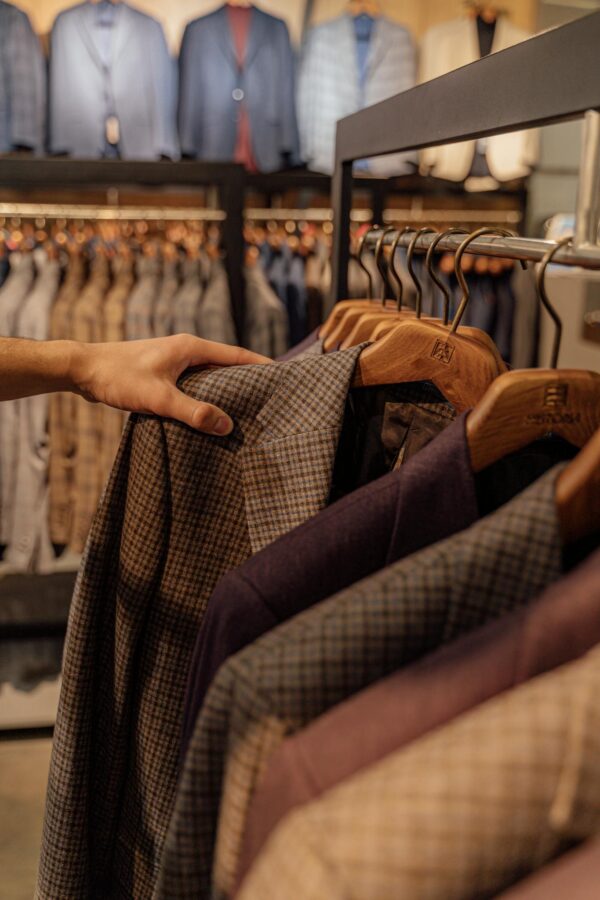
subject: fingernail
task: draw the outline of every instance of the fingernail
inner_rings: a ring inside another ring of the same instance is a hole
[[[213,431],[214,435],[223,436],[229,434],[233,429],[233,423],[231,419],[225,416],[221,416],[223,417],[218,418],[214,426]]]

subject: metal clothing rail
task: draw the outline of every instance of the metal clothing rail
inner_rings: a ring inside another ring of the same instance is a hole
[[[600,215],[600,116],[600,80],[597,75],[600,40],[600,16],[598,12],[535,37],[374,105],[339,121],[336,133],[336,163],[333,185],[334,226],[332,272],[332,301],[347,297],[347,273],[350,251],[348,238],[352,189],[352,163],[357,159],[482,138],[586,116],[578,196],[574,251],[558,251],[555,261],[590,266],[600,254],[597,244],[597,228]]]
[[[0,218],[22,218],[35,219],[39,218],[96,221],[184,221],[221,222],[227,219],[225,210],[193,207],[125,206],[39,203],[0,203]]]

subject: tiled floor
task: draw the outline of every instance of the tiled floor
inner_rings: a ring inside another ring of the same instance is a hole
[[[0,741],[0,900],[31,900],[34,890],[40,844],[46,785],[50,758],[51,739],[45,739]]]

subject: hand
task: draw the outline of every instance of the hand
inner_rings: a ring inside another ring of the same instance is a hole
[[[200,431],[220,436],[228,435],[233,429],[233,421],[224,411],[211,404],[194,400],[179,390],[176,385],[177,379],[186,368],[202,366],[228,366],[269,363],[269,359],[244,349],[208,341],[186,334],[180,334],[175,336],[125,342],[78,345],[79,351],[74,354],[73,373],[72,378],[77,392],[92,402],[100,402],[119,409],[157,415],[178,420]]]

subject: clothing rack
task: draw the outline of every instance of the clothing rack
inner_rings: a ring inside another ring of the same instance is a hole
[[[585,116],[574,243],[557,251],[554,262],[600,269],[600,247],[596,241],[600,214],[600,113],[600,83],[597,78],[597,49],[600,43],[600,12],[586,17],[489,56],[340,120],[336,131],[336,163],[333,186],[334,230],[333,239],[332,302],[347,297],[347,273],[350,251],[348,238],[352,189],[352,164],[357,159],[488,137],[502,133],[542,126]],[[498,238],[486,236],[471,243],[469,252],[518,259],[539,260],[554,243],[524,238]],[[460,236],[440,240],[439,250],[455,250],[460,243]],[[434,237],[428,235],[417,239],[416,247],[425,251]],[[404,247],[411,239],[409,232],[399,240]]]
[[[190,207],[104,206],[96,206],[76,204],[28,203],[0,203],[0,217],[7,218],[46,219],[60,219],[96,221],[184,221],[221,222],[226,220],[227,216],[224,210],[207,208]]]

